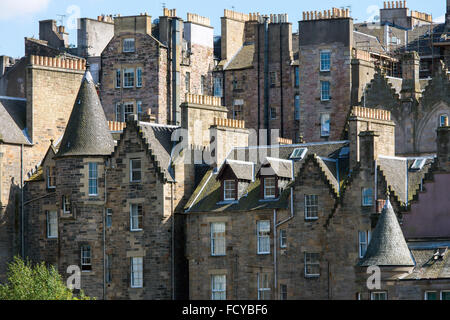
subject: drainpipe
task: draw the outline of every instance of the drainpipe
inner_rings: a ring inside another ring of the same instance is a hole
[[[271,144],[270,134],[269,113],[269,68],[268,61],[269,55],[268,32],[268,23],[269,17],[265,16],[264,19],[264,102],[265,124],[265,128],[267,131],[267,145]]]
[[[171,22],[172,26],[172,40],[171,42],[172,60],[172,121],[174,125],[179,125],[181,122],[181,116],[180,105],[181,101],[180,94],[180,85],[181,81],[180,70],[180,65],[178,59],[181,55],[178,54],[178,52],[181,48],[181,33],[180,20],[174,17]]]
[[[21,151],[20,149],[21,157],[21,174],[20,172],[21,180],[21,254],[24,259],[25,254],[24,235],[24,192],[23,187],[24,189],[23,169],[23,149],[24,145],[22,143],[21,146]]]
[[[279,51],[280,57],[280,107],[281,127],[281,136],[284,137],[284,113],[283,92],[283,58],[282,51],[283,53],[282,46],[282,28],[283,24],[280,22],[279,26],[280,28],[279,37],[280,53]]]
[[[106,300],[106,248],[106,218],[107,190],[107,166],[105,162],[104,179],[104,197],[103,218],[103,268],[103,300]]]
[[[378,189],[377,184],[377,179],[378,181],[377,175],[378,171],[377,166],[377,160],[375,160],[375,167],[374,182],[375,186],[374,187],[374,196],[375,204],[377,204],[378,197],[377,192],[378,192],[377,187]]]
[[[257,145],[261,144],[260,143],[260,139],[259,132],[261,125],[261,98],[260,77],[260,49],[260,25],[258,22],[258,26],[257,30],[258,34],[257,41],[257,53],[258,51],[257,60],[257,81],[258,107],[258,126],[257,141]]]
[[[175,300],[175,278],[174,280],[175,274],[175,260],[174,262],[175,256],[175,251],[174,253],[175,247],[175,223],[174,218],[175,220],[174,211],[174,206],[173,199],[174,201],[173,190],[173,183],[171,183],[171,211],[172,221],[171,225],[172,229],[172,254],[171,261],[172,259],[171,267],[172,277],[171,281],[172,291],[172,300]]]

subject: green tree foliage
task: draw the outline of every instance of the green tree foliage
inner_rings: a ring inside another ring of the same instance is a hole
[[[82,291],[79,297],[75,297],[70,289],[66,287],[61,276],[53,266],[48,267],[42,262],[33,266],[29,260],[25,262],[19,257],[15,257],[8,267],[8,280],[6,284],[0,285],[0,300],[90,300],[90,298],[85,296]]]

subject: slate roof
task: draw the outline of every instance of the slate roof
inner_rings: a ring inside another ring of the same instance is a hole
[[[411,252],[414,258],[416,265],[412,272],[405,277],[400,280],[436,279],[450,278],[450,251],[446,248],[436,249],[411,249]],[[438,250],[444,254],[442,258],[434,259],[434,255]]]
[[[404,237],[396,215],[388,198],[375,228],[372,234],[372,237],[367,249],[365,256],[359,261],[358,265],[363,267],[374,266],[414,266],[414,262],[412,259],[411,254]]]
[[[353,32],[354,45],[357,49],[364,50],[372,52],[381,53],[386,53],[386,51],[382,44],[380,42],[378,38],[372,35],[371,35],[356,31]]]
[[[230,168],[236,177],[237,179],[242,180],[252,181],[254,179],[253,176],[253,163],[250,162],[236,161],[230,159],[226,159],[224,164],[221,168],[220,172],[218,173],[217,178],[219,178],[225,170],[226,168]]]
[[[255,51],[255,46],[252,42],[252,44],[244,44],[234,57],[231,58],[229,63],[228,64],[224,66],[224,70],[236,70],[249,68],[253,67],[253,63]]]
[[[195,191],[184,208],[190,212],[210,212],[233,211],[248,211],[265,209],[284,208],[288,208],[289,204],[290,193],[289,189],[292,183],[287,186],[280,195],[279,199],[268,201],[261,200],[260,193],[260,179],[256,179],[248,185],[245,196],[241,197],[239,201],[230,203],[221,202],[221,186],[220,181],[216,179],[218,174],[211,169],[205,175]],[[328,158],[334,158],[338,157],[340,149],[349,145],[348,141],[314,143],[295,145],[289,145],[269,146],[242,148],[236,148],[231,151],[227,159],[249,162],[250,158],[255,165],[255,173],[261,169],[262,164],[266,161],[267,157],[288,160],[293,152],[297,148],[307,148],[308,150],[304,158],[294,162],[294,175],[297,176],[303,164],[308,156],[316,157],[321,156]],[[325,162],[319,160],[323,172],[331,176],[334,175]],[[337,186],[337,181],[334,176],[335,184]],[[344,173],[341,177],[345,177]]]
[[[57,157],[66,156],[99,156],[110,155],[114,148],[114,141],[108,127],[107,120],[95,87],[90,71],[86,70],[83,80],[76,99],[63,137],[60,146]]]
[[[171,157],[172,149],[174,145],[174,141],[171,141],[172,133],[180,127],[175,126],[163,125],[145,122],[138,122],[138,127],[144,138],[152,155],[158,167],[167,180],[174,181],[170,168],[172,162]]]
[[[292,162],[290,161],[284,161],[281,159],[267,157],[263,163],[261,168],[258,174],[261,175],[276,175],[279,177],[292,179]]]
[[[30,145],[31,143],[27,135],[26,130],[26,99],[21,99],[5,97],[0,97],[0,138],[4,143],[19,144]]]
[[[412,165],[416,159],[420,159],[422,157],[412,158],[388,157],[381,156],[377,161],[377,164],[382,173],[385,178],[390,189],[401,205],[406,205],[406,202],[412,201],[420,188],[420,185],[425,176],[429,171],[434,161],[432,157],[426,158],[425,164],[421,170],[411,170]]]

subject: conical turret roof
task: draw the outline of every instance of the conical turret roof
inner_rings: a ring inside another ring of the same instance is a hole
[[[380,217],[373,234],[365,255],[357,265],[365,267],[372,266],[414,266],[410,251],[408,247],[395,213],[389,199],[388,199],[383,209]]]
[[[97,156],[110,155],[114,148],[114,141],[108,127],[106,117],[99,98],[89,69],[87,69],[83,79],[63,137],[61,141],[57,157],[68,156]]]

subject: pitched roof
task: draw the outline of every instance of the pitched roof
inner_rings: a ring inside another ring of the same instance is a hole
[[[416,265],[412,272],[405,277],[400,280],[436,279],[450,278],[450,251],[446,245],[445,247],[427,248],[411,248],[411,252],[414,258]],[[441,257],[435,257],[437,252]]]
[[[253,63],[255,51],[255,45],[253,44],[244,44],[241,48],[236,54],[229,62],[226,66],[225,64],[224,70],[235,70],[244,69],[248,68],[253,67]]]
[[[395,213],[388,198],[382,211],[368,247],[365,255],[357,265],[365,267],[372,266],[414,266],[410,251],[408,247],[399,224]]]
[[[31,145],[31,142],[27,136],[26,129],[26,99],[4,97],[0,97],[0,140],[6,143]]]
[[[142,122],[138,122],[137,124],[140,131],[148,146],[149,150],[151,154],[155,158],[156,166],[167,180],[172,181],[174,180],[172,175],[169,169],[171,165],[171,159],[172,149],[175,143],[171,140],[172,136],[172,133],[180,127],[167,125],[161,125],[152,123]]]
[[[253,163],[251,162],[247,162],[231,160],[232,159],[226,159],[225,162],[217,176],[217,179],[220,179],[221,176],[226,169],[226,168],[230,168],[238,180],[246,180],[251,181],[254,179],[253,176]]]
[[[259,172],[258,175],[264,175],[262,176],[272,175],[276,175],[279,177],[292,179],[292,161],[289,161],[281,159],[269,157],[267,157],[263,163]]]
[[[87,69],[83,79],[63,137],[60,146],[57,157],[66,156],[97,156],[110,155],[114,147],[114,141],[108,127],[106,117],[98,96],[90,71]]]

